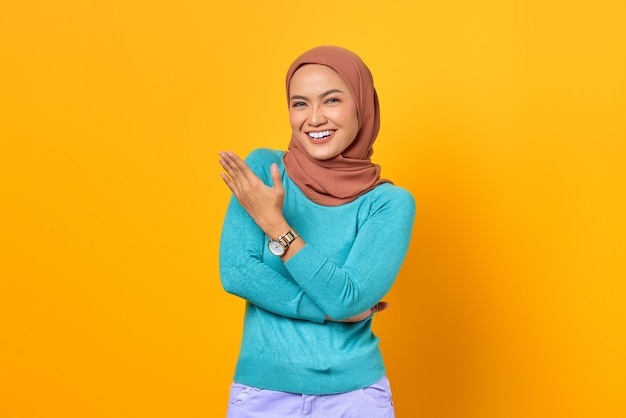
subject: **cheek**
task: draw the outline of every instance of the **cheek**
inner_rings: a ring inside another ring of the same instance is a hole
[[[352,102],[347,101],[343,105],[335,108],[335,117],[341,120],[343,125],[347,126],[351,126],[358,123],[358,119],[356,105]]]
[[[292,130],[298,130],[302,123],[302,116],[295,112],[290,111],[289,116],[289,120]]]
[[[342,110],[340,117],[344,128],[352,132],[352,130],[355,134],[358,130],[359,123],[358,122],[358,118],[355,109],[351,109],[347,108]]]

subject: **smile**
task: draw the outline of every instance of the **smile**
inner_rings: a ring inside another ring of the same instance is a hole
[[[311,138],[315,140],[323,140],[331,136],[335,131],[333,130],[325,130],[327,131],[315,132],[309,132],[307,135]]]

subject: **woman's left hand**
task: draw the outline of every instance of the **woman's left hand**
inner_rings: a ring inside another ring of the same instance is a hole
[[[334,320],[327,316],[326,319],[335,322],[347,322],[349,323],[360,322],[370,317],[375,314],[384,310],[389,306],[388,302],[380,301],[375,305],[371,308],[361,313],[346,319],[340,320]]]
[[[227,172],[220,174],[223,180],[236,197],[241,205],[248,213],[262,230],[270,237],[280,236],[288,229],[288,225],[282,214],[283,204],[285,194],[280,173],[277,164],[271,164],[270,171],[274,187],[267,186],[249,167],[243,160],[234,153],[230,152],[219,152],[221,158],[219,162]]]

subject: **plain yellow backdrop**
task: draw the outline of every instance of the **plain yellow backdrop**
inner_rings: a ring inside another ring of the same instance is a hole
[[[283,81],[287,66],[300,52],[320,44],[337,44],[356,51],[372,69],[381,101],[382,129],[373,155],[386,177],[412,191],[418,204],[414,236],[405,265],[388,298],[391,308],[375,317],[374,326],[381,339],[399,417],[459,418],[624,417],[626,413],[625,203],[626,181],[626,18],[624,2],[603,0],[593,2],[496,0],[392,1],[149,1],[1,1],[0,8],[0,416],[4,418],[223,417],[240,337],[244,302],[225,293],[219,284],[217,259],[220,225],[230,195],[219,178],[218,151],[230,149],[244,155],[256,147],[285,148],[290,135]]]

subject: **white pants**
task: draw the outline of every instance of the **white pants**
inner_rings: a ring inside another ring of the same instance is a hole
[[[378,382],[365,388],[349,392],[329,395],[307,395],[260,389],[236,383],[231,385],[227,418],[285,418],[289,417],[324,418],[394,418],[395,416],[390,387],[387,377],[383,376]]]

